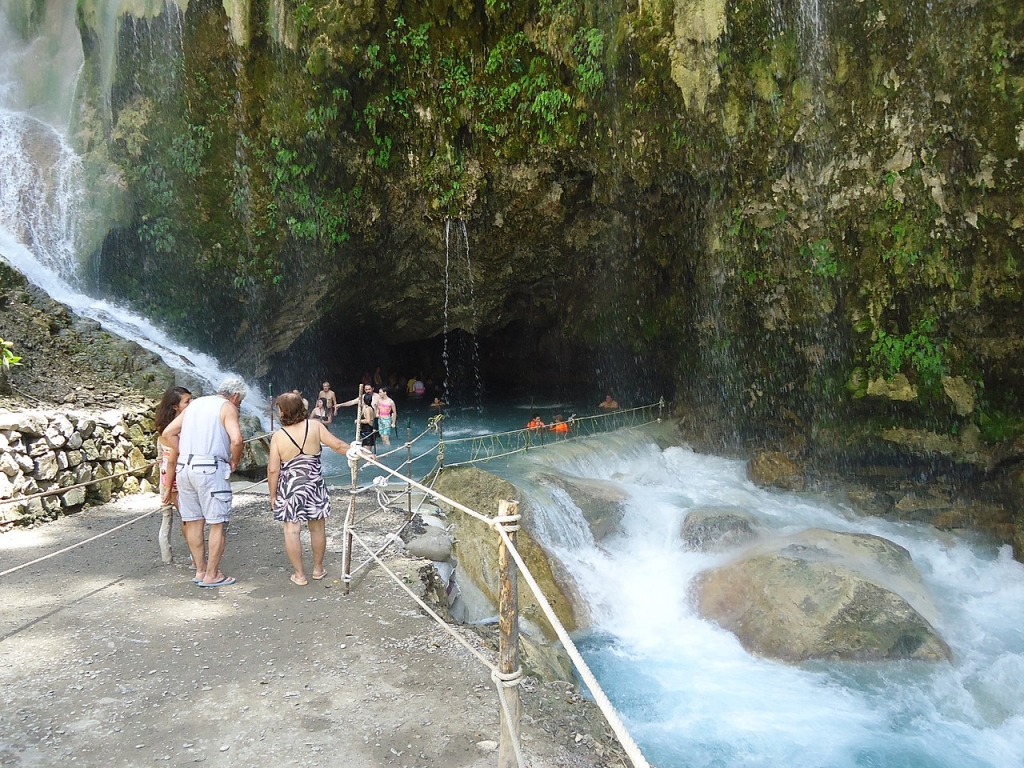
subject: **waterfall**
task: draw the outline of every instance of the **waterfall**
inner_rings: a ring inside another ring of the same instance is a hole
[[[78,271],[83,260],[81,233],[90,216],[83,163],[69,141],[74,94],[84,58],[74,22],[75,4],[48,3],[48,15],[37,36],[26,42],[17,34],[13,8],[0,7],[0,257],[55,300],[67,305],[74,313],[98,321],[107,331],[135,342],[158,355],[187,384],[198,381],[205,390],[212,390],[228,374],[210,355],[181,346],[169,333],[125,307],[88,295],[81,291]],[[263,419],[265,397],[250,383],[250,395],[245,402],[245,410]]]
[[[459,218],[453,232],[453,219],[446,219],[444,236],[445,248],[443,342],[442,355],[445,374],[443,391],[450,401],[459,400],[464,404],[470,404],[479,411],[483,408],[483,383],[480,369],[479,346],[476,336],[478,319],[468,231],[465,221]],[[458,350],[450,328],[450,313],[456,286],[454,265],[452,257],[454,252],[457,262],[461,246],[464,246],[465,264],[465,278],[459,282],[461,299],[468,304],[471,321],[471,330],[461,329],[458,340]]]
[[[473,386],[474,404],[478,411],[482,411],[483,403],[483,383],[480,370],[479,345],[477,338],[478,324],[478,318],[475,294],[475,289],[470,252],[470,246],[468,232],[465,220],[460,220],[462,238],[465,245],[466,269],[467,274],[472,325],[471,350],[471,365],[473,376]]]

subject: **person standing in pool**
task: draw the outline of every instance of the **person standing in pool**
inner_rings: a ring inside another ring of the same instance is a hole
[[[322,388],[317,397],[318,405],[321,398],[325,401],[325,406],[327,417],[327,423],[331,423],[337,410],[337,395],[332,391],[329,381],[322,381]]]
[[[388,395],[388,389],[385,387],[380,389],[379,396],[376,406],[378,420],[377,427],[379,433],[385,445],[390,446],[390,437],[393,427],[397,428],[397,413],[395,401]]]

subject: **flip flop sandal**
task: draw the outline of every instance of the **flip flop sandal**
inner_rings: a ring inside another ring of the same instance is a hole
[[[198,582],[198,586],[206,588],[210,588],[228,586],[234,584],[237,580],[233,577],[225,576],[218,581],[212,583]]]

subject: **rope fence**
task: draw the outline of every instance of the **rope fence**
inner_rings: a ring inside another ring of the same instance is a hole
[[[498,768],[526,767],[519,736],[519,704],[518,685],[523,676],[518,661],[518,576],[521,572],[536,601],[618,740],[635,768],[651,768],[536,582],[515,544],[515,534],[520,524],[515,502],[503,502],[496,516],[488,516],[438,492],[433,487],[445,466],[451,467],[474,464],[625,427],[636,427],[662,420],[665,404],[663,398],[658,403],[587,417],[569,417],[567,433],[549,433],[548,428],[523,429],[445,441],[443,434],[443,414],[432,417],[423,433],[379,456],[349,451],[349,470],[351,477],[348,508],[344,523],[342,569],[345,595],[349,594],[353,578],[374,563],[383,570],[442,628],[489,668],[500,700],[502,727]],[[493,664],[477,651],[385,565],[380,556],[400,535],[429,500],[469,516],[494,529],[497,537],[502,590],[499,599],[499,665]],[[407,506],[406,520],[376,551],[356,532],[355,525],[396,506],[396,501],[404,498]],[[164,509],[159,507],[85,540],[0,573],[2,577],[93,542],[140,521]],[[30,496],[0,501],[0,505],[24,502],[121,477],[148,472],[159,462],[150,460],[146,465],[72,486],[52,489]],[[372,491],[376,496],[376,508],[356,521],[355,498]],[[419,482],[410,476],[413,463],[436,453],[432,467]],[[364,486],[358,484],[359,460],[383,473]],[[445,446],[466,448],[467,459],[444,465]],[[412,446],[435,431],[438,436],[437,443],[413,458]],[[352,543],[366,550],[367,559],[352,568]],[[382,460],[405,450],[405,459],[396,467],[387,466]],[[265,478],[235,491],[241,494],[267,482]],[[422,494],[414,513],[412,501],[413,488]],[[262,434],[249,438],[246,443],[265,441],[271,434]],[[403,490],[390,495],[389,477]],[[342,478],[344,472],[324,478]]]
[[[26,503],[35,499],[39,499],[56,495],[61,495],[75,489],[84,488],[118,478],[130,475],[135,476],[144,475],[160,462],[159,460],[151,460],[143,465],[76,484],[51,488],[34,494],[9,498],[0,500],[0,506]],[[250,443],[264,440],[270,437],[270,433],[265,433],[245,439],[244,443]],[[249,487],[255,487],[267,481],[265,479],[254,483]]]
[[[554,432],[550,423],[542,427],[530,427],[479,436],[473,436],[443,441],[448,449],[463,447],[468,449],[469,458],[445,464],[443,466],[460,466],[484,462],[528,451],[537,448],[629,427],[638,427],[657,422],[663,418],[666,404],[662,398],[659,402],[628,409],[621,409],[602,414],[580,417],[573,414],[564,423],[566,427],[566,432]]]
[[[131,525],[154,514],[160,510],[160,508],[156,508],[140,515],[133,519],[106,531],[100,533],[87,539],[57,551],[0,572],[0,577],[5,576],[75,549],[98,539],[102,538]]]
[[[557,617],[515,545],[511,533],[518,529],[519,514],[499,514],[493,517],[487,516],[416,481],[381,463],[375,457],[363,456],[364,462],[421,491],[424,496],[484,523],[496,531],[502,547],[515,562],[518,572],[522,574],[542,611],[564,648],[577,671],[588,687],[597,705],[635,768],[651,768],[566,630]],[[503,714],[503,725],[507,725],[511,736],[511,745],[520,768],[527,768],[520,751],[517,720],[510,715],[509,704],[505,697],[506,684],[515,685],[521,677],[521,669],[503,671],[502,685],[498,687]],[[510,623],[506,613],[511,610],[518,611],[518,601],[508,601],[503,595],[500,599],[501,623]],[[343,564],[343,577],[347,595],[353,574]],[[358,538],[346,519],[345,536],[348,541]],[[434,611],[427,609],[428,614],[441,624],[448,626]],[[371,552],[372,559],[380,566],[385,567],[378,557]],[[427,608],[420,599],[416,598],[421,607]],[[392,578],[398,578],[388,571]],[[517,615],[514,623],[518,626]]]

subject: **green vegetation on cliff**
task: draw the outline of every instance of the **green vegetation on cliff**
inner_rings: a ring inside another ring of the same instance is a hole
[[[626,359],[622,382],[637,368],[671,378],[695,399],[722,401],[738,422],[772,420],[785,411],[801,422],[870,415],[901,418],[946,429],[1019,411],[1024,245],[1024,8],[1005,0],[961,6],[874,0],[830,7],[819,29],[787,5],[770,2],[480,0],[251,2],[246,17],[228,18],[220,0],[192,0],[186,13],[122,19],[108,151],[124,183],[132,214],[97,257],[103,281],[258,371],[310,326],[337,318],[338,327],[385,326],[385,340],[396,344],[440,332],[446,286],[444,222],[466,221],[473,252],[474,301],[453,300],[448,323],[485,337],[522,322],[552,366],[560,349],[583,349],[591,360]],[[977,406],[966,414],[948,382],[965,381]],[[382,274],[397,290],[378,290]]]

